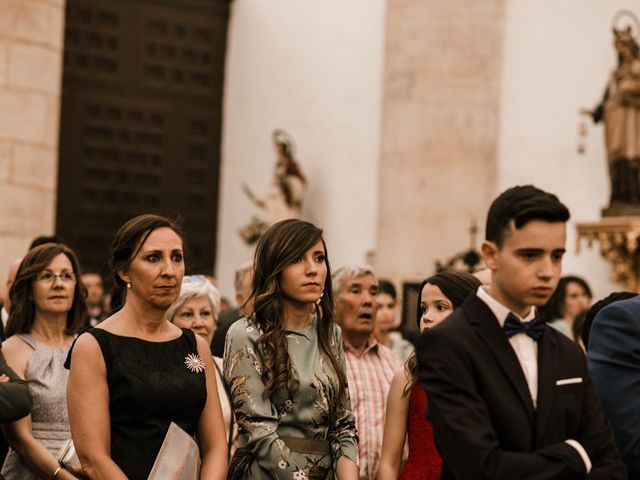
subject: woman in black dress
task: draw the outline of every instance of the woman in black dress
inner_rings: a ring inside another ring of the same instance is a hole
[[[184,272],[183,242],[178,230],[168,219],[154,215],[142,215],[127,222],[117,233],[112,245],[111,264],[116,286],[125,289],[123,308],[99,325],[79,337],[72,351],[68,389],[68,408],[72,436],[85,473],[92,479],[114,479],[146,480],[171,422],[175,422],[187,432],[197,437],[202,461],[201,479],[222,479],[226,477],[227,455],[225,432],[216,385],[215,372],[208,345],[190,330],[180,329],[165,319],[165,312],[178,297]]]

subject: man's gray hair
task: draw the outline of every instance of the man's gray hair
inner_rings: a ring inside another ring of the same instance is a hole
[[[247,261],[240,266],[235,272],[234,281],[234,286],[236,293],[242,289],[246,276],[251,274],[253,267],[253,261]]]
[[[334,271],[332,275],[332,286],[334,299],[337,297],[344,282],[347,278],[358,278],[369,274],[375,278],[375,273],[372,267],[368,265],[352,265],[348,266],[342,267]]]

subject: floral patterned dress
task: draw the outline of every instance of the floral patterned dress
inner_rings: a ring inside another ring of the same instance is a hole
[[[342,398],[338,398],[338,380],[329,360],[321,351],[317,340],[316,321],[312,321],[309,326],[299,330],[287,330],[288,351],[300,385],[294,399],[289,399],[286,390],[281,389],[265,400],[262,396],[264,386],[261,377],[263,363],[258,341],[262,332],[246,318],[234,323],[227,333],[224,356],[224,376],[231,393],[233,407],[239,428],[238,445],[249,448],[253,458],[248,479],[281,479],[304,480],[312,478],[333,479],[337,459],[343,455],[357,463],[357,439],[355,419],[350,407],[348,392]],[[290,450],[280,436],[297,437],[316,440],[327,440],[331,447],[331,454],[315,454],[294,452]],[[344,352],[339,328],[335,326],[331,347],[340,364],[344,366]]]

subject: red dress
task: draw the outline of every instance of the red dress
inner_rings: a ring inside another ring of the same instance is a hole
[[[424,415],[428,404],[426,395],[422,386],[417,383],[412,389],[410,393],[408,419],[408,437],[409,453],[408,458],[401,472],[400,480],[435,480],[440,479],[442,460],[437,450],[434,442],[432,425]]]

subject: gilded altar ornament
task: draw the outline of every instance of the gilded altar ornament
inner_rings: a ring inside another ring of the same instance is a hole
[[[187,368],[192,372],[197,373],[202,373],[205,369],[205,364],[199,354],[195,354],[191,353],[186,356],[184,362]]]
[[[625,290],[640,292],[640,217],[608,217],[596,222],[584,223],[577,223],[577,238],[576,251],[580,252],[582,241],[586,240],[590,248],[596,240],[600,245],[600,253],[611,265],[611,279],[625,284]]]

